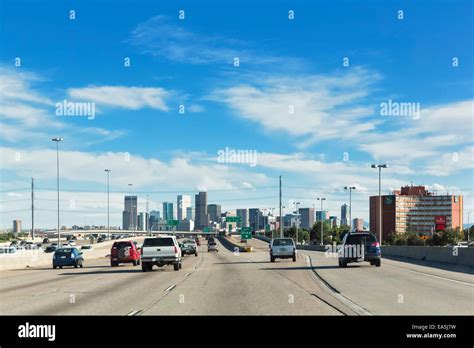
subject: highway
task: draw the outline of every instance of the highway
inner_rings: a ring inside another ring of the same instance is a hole
[[[301,315],[360,315],[383,314],[474,314],[474,287],[472,274],[439,269],[397,261],[383,259],[382,267],[376,268],[364,263],[352,265],[345,269],[337,268],[337,259],[324,256],[323,252],[299,250],[297,262],[282,260],[270,264],[268,253],[268,243],[253,239],[247,243],[255,248],[252,253],[234,253],[219,245],[219,252],[208,253],[205,239],[201,244],[199,256],[185,256],[182,269],[174,272],[171,266],[154,267],[153,272],[142,273],[140,266],[124,265],[112,268],[108,258],[86,259],[82,269],[66,268],[54,270],[49,266],[0,272],[0,315],[80,315],[84,314],[139,315]]]

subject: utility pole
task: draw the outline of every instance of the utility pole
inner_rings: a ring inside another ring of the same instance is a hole
[[[32,222],[31,233],[32,240],[34,241],[35,236],[34,233],[34,178],[31,178],[31,218]]]
[[[279,220],[280,226],[280,238],[283,238],[283,226],[282,207],[282,177],[280,174],[279,179],[279,208],[280,222]]]

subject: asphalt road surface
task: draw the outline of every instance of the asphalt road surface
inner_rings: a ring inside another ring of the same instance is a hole
[[[124,265],[112,268],[108,258],[85,260],[84,268],[66,268],[54,270],[50,267],[5,271],[0,272],[0,314],[39,315],[107,314],[118,315],[212,315],[351,315],[390,314],[474,314],[474,290],[472,274],[437,269],[384,259],[381,268],[372,267],[368,264],[349,265],[347,269],[338,269],[336,259],[325,257],[323,252],[299,251],[297,261],[285,260],[269,263],[268,243],[252,239],[248,244],[254,246],[254,253],[233,253],[219,244],[219,252],[207,252],[206,241],[202,241],[198,257],[185,255],[182,270],[174,271],[172,266],[154,267],[152,272],[142,272],[140,266]]]

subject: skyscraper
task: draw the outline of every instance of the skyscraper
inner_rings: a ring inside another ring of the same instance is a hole
[[[207,192],[199,192],[195,197],[195,227],[197,230],[201,230],[205,227],[209,227],[209,217],[207,211]]]
[[[301,228],[311,229],[313,227],[315,219],[315,209],[313,208],[301,208],[299,209],[299,213],[301,216]]]
[[[249,227],[248,209],[237,209],[236,211],[236,215],[241,217],[241,223],[237,223],[237,227],[241,228],[242,227]]]
[[[363,223],[364,225],[363,219],[358,218],[354,218],[353,221],[353,230],[356,231],[363,231]]]
[[[323,211],[316,211],[316,221],[320,221],[322,220],[324,221],[328,220],[329,216],[329,212],[325,210]]]
[[[163,219],[166,220],[172,220],[174,219],[173,208],[173,203],[167,202],[163,202]]]
[[[214,222],[218,222],[221,216],[221,205],[215,204],[210,204],[207,206],[207,210],[209,217],[210,221]]]
[[[194,207],[191,206],[186,208],[186,219],[189,220],[195,220],[195,211]]]
[[[249,210],[249,227],[251,227],[252,231],[256,231],[264,228],[264,222],[262,217],[262,213],[259,208],[252,208],[250,209]]]
[[[137,225],[137,220],[138,216],[137,211],[137,196],[125,196],[124,199],[124,210],[122,215],[123,219],[123,223],[122,225],[124,230],[136,229]]]
[[[191,205],[191,196],[187,195],[178,195],[177,198],[177,219],[180,221],[187,218],[187,208],[192,206]]]
[[[343,204],[341,207],[341,226],[349,226],[349,207],[347,204]]]

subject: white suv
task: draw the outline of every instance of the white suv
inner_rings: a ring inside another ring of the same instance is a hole
[[[296,247],[293,239],[289,238],[278,238],[272,240],[269,246],[270,250],[270,261],[274,263],[276,258],[292,258],[293,262],[296,262]]]

